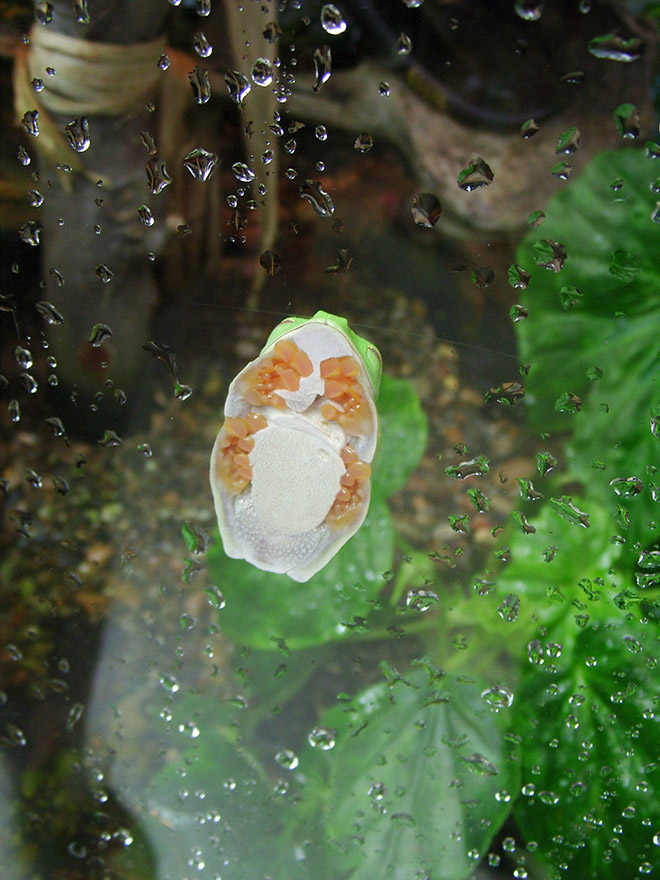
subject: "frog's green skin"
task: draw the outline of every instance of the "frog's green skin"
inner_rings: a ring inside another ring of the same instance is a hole
[[[255,463],[252,480],[240,494],[227,493],[217,475],[222,430],[216,440],[211,460],[211,485],[224,549],[228,556],[245,559],[263,570],[286,574],[303,583],[323,567],[358,529],[367,513],[369,501],[369,483],[365,488],[366,498],[358,516],[351,524],[342,528],[330,527],[323,521],[339,488],[339,474],[345,468],[339,455],[346,444],[350,444],[360,460],[368,464],[374,459],[378,436],[378,424],[375,403],[380,385],[382,362],[377,348],[351,330],[344,318],[320,311],[311,318],[287,318],[274,329],[257,359],[246,366],[231,383],[225,405],[225,416],[243,418],[255,410],[266,418],[268,426],[254,435],[257,446],[250,455],[250,465]],[[336,421],[328,422],[320,415],[321,404],[324,400],[320,364],[327,357],[352,356],[358,364],[364,404],[371,414],[373,430],[361,436],[348,436]],[[278,392],[286,401],[286,408],[250,405],[243,397],[246,373],[262,360],[269,359],[276,341],[290,337],[310,358],[313,368],[311,376],[301,379],[299,392]]]
[[[355,333],[349,326],[347,319],[318,309],[312,318],[294,317],[287,318],[275,327],[269,336],[261,354],[262,354],[280,338],[292,330],[310,322],[323,323],[340,331],[349,341],[359,356],[369,377],[374,402],[378,397],[382,373],[382,356],[374,344]]]

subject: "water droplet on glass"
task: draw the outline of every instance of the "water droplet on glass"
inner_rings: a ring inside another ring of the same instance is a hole
[[[326,127],[323,125],[318,125],[315,129],[315,136],[318,140],[323,142],[327,140],[328,134]]]
[[[313,87],[313,92],[318,93],[322,86],[331,77],[331,68],[332,64],[330,47],[325,45],[315,50],[313,57],[315,72],[315,83]]]
[[[50,417],[44,420],[47,425],[51,428],[54,437],[60,437],[65,435],[65,430],[63,425],[61,421],[58,417]]]
[[[413,220],[416,225],[429,228],[434,226],[440,218],[442,211],[441,204],[438,198],[432,193],[419,193],[414,196],[412,208],[412,216]]]
[[[458,480],[462,480],[472,476],[482,476],[489,472],[489,460],[484,456],[479,456],[475,458],[458,465],[445,468],[446,475]]]
[[[33,364],[33,358],[30,351],[20,346],[16,346],[14,353],[16,361],[20,368],[24,370],[29,370]]]
[[[244,162],[237,162],[232,165],[232,171],[235,177],[240,181],[248,183],[255,179],[255,174]]]
[[[227,69],[224,75],[224,80],[231,98],[236,103],[241,105],[243,101],[251,89],[250,83],[246,76],[239,72],[231,69]]]
[[[509,316],[513,323],[518,322],[527,318],[529,314],[528,310],[523,306],[519,304],[514,304],[509,311]]]
[[[278,40],[282,34],[282,30],[275,20],[267,23],[263,31],[263,36],[266,41],[272,44]]]
[[[640,115],[638,110],[633,104],[627,103],[623,103],[617,107],[613,114],[616,127],[620,136],[625,139],[636,139],[640,134]]]
[[[512,264],[508,270],[508,277],[509,283],[513,288],[520,289],[527,289],[530,278],[530,273],[526,271],[516,264]]]
[[[169,69],[171,62],[170,57],[166,54],[162,54],[157,61],[157,65],[161,70],[165,71]]]
[[[196,65],[193,71],[189,72],[188,76],[196,103],[201,104],[205,104],[210,100],[211,92],[207,69]]]
[[[571,391],[563,391],[555,401],[555,412],[562,412],[574,414],[580,411],[582,407],[582,399]]]
[[[573,169],[571,165],[564,161],[555,164],[550,170],[553,177],[560,180],[566,180],[573,174]]]
[[[537,638],[528,643],[527,648],[527,655],[530,663],[540,666],[544,664],[544,650],[542,644]]]
[[[572,285],[563,285],[559,292],[559,296],[561,307],[568,310],[572,308],[583,300],[583,294],[578,288]]]
[[[162,158],[152,157],[147,162],[145,168],[146,168],[147,180],[151,193],[155,195],[159,193],[173,181],[167,170],[165,162]]]
[[[28,199],[31,206],[35,208],[39,208],[43,204],[44,198],[42,194],[36,190],[28,190]]]
[[[45,26],[51,23],[53,19],[54,6],[48,2],[38,2],[35,7],[35,16],[40,23]]]
[[[153,214],[148,206],[143,204],[139,207],[137,211],[140,222],[144,225],[148,227],[153,226],[155,222]]]
[[[554,456],[548,452],[539,452],[536,457],[536,464],[539,474],[543,477],[547,476],[548,474],[558,466],[558,462]]]
[[[517,15],[522,19],[526,21],[537,21],[541,18],[545,4],[536,0],[516,0],[514,8]]]
[[[504,708],[508,708],[513,704],[514,695],[510,690],[502,686],[496,686],[484,690],[480,695],[490,707],[496,712]]]
[[[108,339],[113,335],[110,327],[102,323],[98,323],[93,326],[90,337],[89,342],[93,347],[98,348]]]
[[[100,264],[95,267],[95,272],[96,276],[100,279],[102,283],[106,284],[110,282],[114,276],[113,272],[104,264]]]
[[[8,414],[11,422],[16,423],[20,421],[21,414],[20,413],[20,405],[16,399],[11,399],[8,404]]]
[[[431,609],[439,600],[437,593],[428,589],[414,588],[407,591],[405,598],[405,603],[406,607],[418,612],[423,613]]]
[[[251,71],[251,76],[254,83],[259,86],[266,87],[270,85],[273,81],[273,66],[270,60],[261,56],[255,62]]]
[[[185,156],[183,163],[195,180],[202,182],[208,180],[219,160],[217,155],[202,148],[195,148]]]
[[[104,432],[103,436],[97,442],[105,448],[112,448],[121,446],[123,442],[116,432],[108,429]]]
[[[626,478],[620,477],[611,480],[609,484],[615,494],[621,497],[631,498],[639,494],[643,491],[644,485],[642,481],[636,477],[630,477]]]
[[[514,622],[518,617],[520,605],[520,598],[515,594],[508,594],[497,609],[497,611],[501,618],[507,622]]]
[[[35,247],[40,244],[40,235],[43,227],[41,223],[34,220],[28,220],[19,227],[18,232],[20,239],[25,243]]]
[[[86,151],[89,147],[91,142],[90,139],[88,121],[84,115],[79,118],[76,118],[66,125],[64,131],[71,148],[76,152],[81,153]]]
[[[195,738],[199,737],[200,733],[199,729],[193,721],[186,721],[178,725],[179,732],[186,736],[190,738]]]
[[[170,694],[176,694],[180,689],[180,685],[176,678],[172,675],[163,673],[159,675],[159,681],[162,687]]]
[[[21,123],[26,132],[33,137],[37,137],[39,134],[38,120],[39,114],[37,110],[25,112],[22,118]]]
[[[55,307],[53,304],[47,301],[38,301],[35,305],[36,310],[47,323],[51,325],[58,325],[64,323],[64,318]]]
[[[139,136],[141,142],[147,151],[150,156],[155,156],[157,153],[157,148],[154,136],[151,132],[147,130],[141,131]]]
[[[378,87],[379,95],[383,97],[389,97],[391,93],[390,85],[386,82],[380,82]]]
[[[36,77],[32,79],[31,83],[33,87],[35,92],[40,93],[44,88],[44,84],[43,79]]]
[[[205,590],[205,594],[210,605],[217,610],[221,610],[225,607],[226,603],[225,597],[219,588],[215,585],[211,585]]]
[[[525,388],[518,382],[509,381],[497,386],[489,388],[484,395],[484,399],[487,403],[493,401],[504,405],[513,406],[517,404],[525,395]]]
[[[27,744],[27,740],[22,730],[10,722],[5,722],[5,732],[7,737],[11,744],[18,747],[23,747]]]
[[[581,137],[580,131],[577,127],[573,127],[560,134],[555,150],[556,154],[561,154],[572,155],[579,149]]]
[[[76,702],[71,707],[69,711],[66,724],[66,728],[68,732],[72,732],[84,713],[84,706],[82,703]]]
[[[625,283],[630,283],[638,277],[641,271],[641,261],[639,257],[632,253],[625,250],[617,250],[612,253],[610,258],[609,273],[619,280]]]
[[[492,171],[483,158],[473,153],[470,159],[467,167],[461,171],[458,177],[458,187],[466,192],[470,192],[478,188],[489,185],[492,181],[494,176]]]
[[[17,153],[17,157],[20,163],[24,166],[28,166],[31,162],[31,158],[23,146],[21,145],[18,149]]]
[[[588,52],[598,58],[628,63],[640,58],[643,50],[643,43],[641,39],[635,38],[626,39],[616,32],[593,38],[588,44]]]
[[[28,394],[36,394],[39,384],[35,378],[29,373],[19,373],[18,380]]]
[[[461,756],[461,760],[465,763],[470,771],[480,776],[487,777],[498,775],[498,769],[480,753],[474,753],[470,756]]]
[[[321,23],[324,30],[329,34],[334,36],[342,34],[346,31],[347,25],[339,9],[335,6],[331,4],[325,4],[321,10]]]
[[[268,275],[274,276],[281,269],[281,258],[268,249],[260,255],[259,260],[260,265],[264,268]]]
[[[370,133],[361,133],[356,139],[354,143],[354,149],[360,152],[365,153],[372,149],[374,144],[373,137]]]
[[[67,482],[63,479],[57,476],[53,476],[52,479],[54,487],[57,493],[63,496],[67,495],[69,491],[69,486]]]
[[[572,499],[568,496],[562,496],[559,498],[550,498],[548,503],[555,512],[564,519],[569,522],[587,528],[590,524],[589,515],[581,510],[572,503]]]
[[[306,179],[300,187],[299,192],[300,197],[308,201],[319,215],[326,217],[332,215],[335,209],[332,201],[329,195],[323,189],[320,182],[310,179]]]
[[[562,244],[558,242],[547,240],[541,240],[534,245],[532,250],[534,259],[537,265],[554,272],[558,272],[562,270],[567,257],[566,247]]]
[[[282,749],[276,753],[275,760],[283,769],[293,770],[298,767],[299,761],[298,757],[292,750],[286,749]]]
[[[311,746],[325,751],[334,748],[336,741],[337,731],[331,728],[315,727],[308,735],[308,741]]]
[[[405,6],[411,9],[419,8],[425,0],[403,0]]]
[[[409,55],[412,50],[412,42],[409,36],[405,33],[401,32],[398,38],[396,49],[398,55]]]
[[[528,139],[534,136],[539,130],[539,126],[534,119],[527,119],[522,125],[520,130],[521,134],[524,139]]]
[[[387,793],[387,786],[382,782],[377,782],[372,784],[369,788],[367,793],[370,798],[374,801],[380,801],[384,798]]]
[[[195,52],[202,58],[207,58],[211,56],[213,51],[213,47],[209,42],[204,33],[200,31],[193,36],[193,47]]]

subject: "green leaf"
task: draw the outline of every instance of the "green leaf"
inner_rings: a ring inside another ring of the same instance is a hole
[[[522,794],[514,813],[527,842],[534,841],[540,856],[550,863],[558,876],[611,880],[644,875],[657,866],[658,848],[652,840],[660,824],[660,716],[657,710],[657,662],[660,640],[657,624],[640,622],[622,617],[588,626],[549,663],[528,666],[514,706],[516,730],[522,734]],[[550,630],[543,642],[564,643],[562,628]]]
[[[516,326],[522,361],[532,365],[525,387],[534,423],[547,431],[569,426],[571,421],[553,411],[553,403],[562,392],[570,391],[582,396],[589,384],[585,373],[594,363],[603,369],[629,351],[631,341],[635,343],[629,365],[634,366],[636,353],[658,351],[657,326],[660,307],[660,260],[658,256],[658,226],[650,219],[656,199],[649,186],[657,173],[641,149],[599,153],[577,180],[556,196],[547,208],[542,240],[538,232],[529,233],[519,248],[516,261],[530,272],[529,290],[533,295],[527,319]],[[535,265],[535,254],[549,248],[547,240],[564,243],[568,255],[563,270],[555,274]],[[583,296],[567,311],[560,290],[575,286]],[[641,346],[637,318],[646,330],[645,347]],[[624,182],[619,190],[610,186],[618,177]],[[625,271],[626,281],[616,276]],[[634,369],[628,381],[635,382]]]
[[[522,359],[531,365],[526,385],[528,411],[533,425],[543,431],[574,429],[568,447],[569,477],[581,484],[581,493],[605,506],[616,520],[630,563],[638,545],[646,546],[657,537],[659,516],[653,475],[660,457],[660,438],[653,431],[653,413],[660,400],[660,287],[659,228],[651,218],[656,197],[649,188],[656,172],[642,149],[598,154],[578,181],[554,198],[548,207],[544,235],[565,242],[568,254],[564,270],[557,275],[533,267],[533,255],[545,244],[530,234],[521,246],[516,259],[530,267],[533,296],[528,319],[517,328]],[[612,480],[638,477],[645,484],[641,495],[620,510],[610,484]],[[566,297],[566,290],[578,288],[582,297]],[[581,406],[570,406],[577,397]]]
[[[372,496],[369,513],[360,530],[323,569],[305,583],[300,584],[285,576],[262,571],[242,560],[231,559],[225,555],[219,540],[208,552],[207,561],[215,583],[227,600],[218,617],[221,630],[240,644],[262,650],[272,650],[283,640],[290,649],[297,649],[322,644],[349,634],[356,617],[366,617],[376,596],[384,584],[383,573],[392,568],[394,549],[394,531],[391,516],[384,500],[377,494]]]
[[[385,498],[402,487],[422,456],[426,443],[427,427],[418,396],[409,382],[383,375],[379,398],[380,441],[372,479],[372,495],[369,513],[362,527],[328,564],[305,584],[296,583],[286,576],[264,572],[241,560],[231,559],[224,554],[219,539],[207,554],[207,562],[215,584],[224,596],[225,606],[218,612],[221,630],[239,643],[259,650],[271,650],[283,640],[291,650],[314,646],[348,635],[356,625],[362,625],[385,581],[383,574],[392,568],[394,556],[394,529]]]
[[[404,486],[408,478],[420,462],[426,446],[427,436],[427,427],[426,418],[422,410],[419,398],[412,385],[408,381],[383,375],[377,406],[380,424],[380,434],[379,445],[373,470],[372,491],[384,497],[389,497]]]
[[[536,532],[527,534],[517,531],[507,536],[511,559],[496,578],[497,590],[495,598],[499,604],[503,597],[514,596],[520,600],[519,619],[526,629],[532,621],[535,631],[540,624],[551,625],[558,619],[564,620],[564,639],[568,638],[576,629],[575,619],[580,613],[599,619],[612,616],[616,608],[616,597],[622,590],[632,587],[632,577],[618,568],[622,553],[621,545],[608,541],[614,528],[607,511],[594,503],[588,504],[582,499],[574,499],[572,504],[588,510],[590,526],[586,531],[578,517],[568,518],[550,504],[545,504],[536,517],[529,519]],[[516,648],[514,642],[509,641],[509,650],[521,651],[524,645]],[[563,504],[567,499],[558,499]]]
[[[380,683],[359,694],[351,703],[335,707],[324,715],[320,725],[336,731],[336,746],[325,753],[308,747],[300,756],[300,768],[307,777],[306,800],[317,798],[324,811],[326,836],[330,841],[326,856],[331,862],[333,877],[348,877],[352,880],[406,880],[416,871],[439,880],[461,880],[471,875],[510,810],[507,794],[518,790],[519,770],[516,746],[503,737],[508,724],[508,709],[495,713],[480,696],[480,689],[424,665],[402,678],[390,667],[388,683]]]

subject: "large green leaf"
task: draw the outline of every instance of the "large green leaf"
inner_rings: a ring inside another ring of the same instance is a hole
[[[599,618],[612,615],[620,591],[632,587],[632,575],[616,568],[622,553],[620,545],[609,540],[613,525],[606,511],[596,503],[573,497],[569,503],[589,516],[589,528],[567,520],[558,512],[563,505],[544,504],[537,516],[527,520],[536,532],[528,534],[515,530],[509,536],[508,547],[510,559],[496,577],[497,590],[493,600],[499,605],[508,595],[519,601],[517,616],[525,627],[532,621],[536,630],[540,624],[548,625],[558,618],[571,618],[564,626],[575,628],[574,618],[586,615]]]
[[[573,435],[567,446],[568,478],[580,484],[585,499],[596,499],[612,516],[611,534],[619,534],[630,569],[640,550],[656,541],[660,530],[656,471],[660,456],[660,285],[660,227],[651,218],[657,197],[651,186],[659,171],[643,150],[633,149],[597,155],[579,179],[551,201],[542,229],[529,235],[519,249],[518,261],[531,271],[529,317],[516,325],[522,359],[531,365],[526,386],[529,418],[542,431],[572,429]],[[565,243],[568,255],[564,269],[556,274],[534,265],[534,248],[542,238]],[[565,392],[581,397],[581,411],[568,415],[556,410],[556,400]],[[611,481],[638,478],[640,491],[622,500]],[[563,308],[561,289],[565,284],[578,288],[582,295],[569,309]]]
[[[224,553],[219,540],[208,552],[208,564],[215,582],[225,597],[226,605],[219,613],[220,629],[240,644],[262,650],[273,650],[283,639],[289,648],[295,649],[319,645],[350,633],[355,617],[365,617],[371,608],[373,600],[384,584],[383,573],[391,568],[394,549],[394,531],[391,516],[384,500],[377,495],[372,500],[367,518],[359,531],[324,568],[305,583],[297,583],[286,576],[261,571],[244,561],[228,558]]]
[[[554,867],[553,877],[569,877],[584,880],[618,880],[647,875],[658,866],[657,832],[660,825],[660,715],[658,711],[658,656],[660,637],[657,624],[621,617],[587,626],[572,643],[554,649],[554,659],[543,665],[529,665],[514,707],[517,732],[522,735],[522,794],[514,813],[527,842],[534,841],[538,854]],[[561,627],[548,632],[545,641],[561,646],[565,641]]]
[[[223,552],[220,540],[208,551],[207,560],[214,581],[225,597],[226,605],[219,613],[221,629],[240,644],[262,650],[271,650],[284,639],[289,648],[304,648],[322,644],[349,634],[357,618],[365,618],[371,609],[374,599],[384,584],[383,573],[391,569],[394,556],[394,529],[385,498],[401,487],[419,462],[426,444],[426,421],[417,396],[410,383],[384,375],[379,400],[380,436],[378,458],[374,465],[370,510],[362,527],[324,568],[304,584],[296,583],[286,576],[264,572],[241,560],[230,559]]]
[[[309,748],[301,755],[300,766],[307,779],[306,800],[318,801],[328,842],[325,857],[331,864],[330,876],[357,880],[406,880],[413,876],[428,876],[438,880],[461,880],[471,875],[509,811],[509,793],[518,789],[519,767],[515,744],[503,738],[509,721],[507,708],[496,714],[483,700],[477,687],[427,667],[376,685],[324,714],[320,726],[335,731],[336,745],[327,752]]]
[[[409,476],[417,466],[424,452],[427,438],[427,423],[418,397],[413,387],[408,381],[383,375],[378,402],[378,410],[380,425],[379,445],[373,471],[373,491],[386,498],[403,487]]]
[[[657,355],[660,312],[660,229],[651,217],[657,197],[650,188],[659,171],[642,150],[632,149],[597,155],[578,179],[553,199],[546,211],[546,220],[540,228],[529,234],[518,250],[517,262],[530,272],[529,297],[529,316],[516,324],[522,360],[531,365],[526,387],[531,417],[543,431],[568,427],[571,418],[555,412],[554,401],[565,390],[583,396],[591,385],[586,371],[595,364],[606,374],[613,364],[627,363],[625,390],[643,398],[643,405],[648,406],[648,390],[637,387],[636,357]],[[543,240],[559,242],[566,246],[567,258],[562,272],[553,273],[535,264],[533,247]],[[563,286],[575,286],[583,298],[566,310],[559,292]],[[628,274],[618,264],[631,264]],[[658,378],[656,369],[655,388],[657,400]]]

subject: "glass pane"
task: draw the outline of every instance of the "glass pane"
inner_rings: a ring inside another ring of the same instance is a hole
[[[3,5],[2,80],[2,547],[0,601],[0,837],[2,860],[12,878],[418,880],[618,878],[654,875],[660,852],[658,773],[660,313],[657,3],[434,0],[256,2],[56,0]]]

